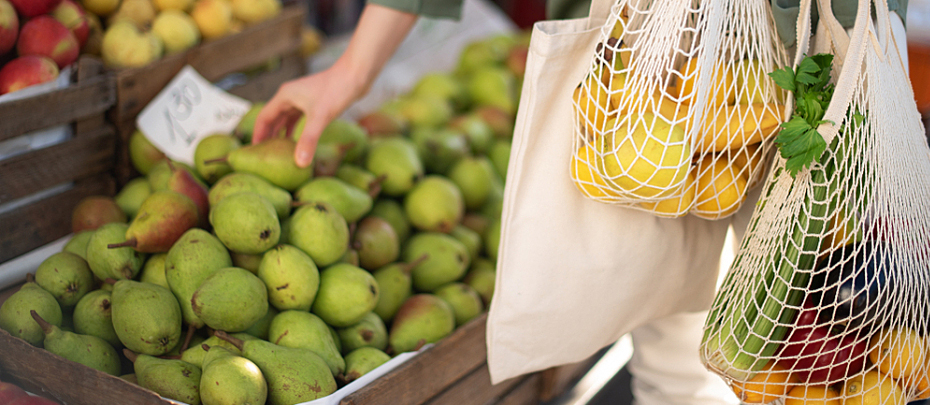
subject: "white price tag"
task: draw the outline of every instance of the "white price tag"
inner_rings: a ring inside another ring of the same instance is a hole
[[[188,65],[183,68],[175,77],[139,114],[136,121],[137,127],[150,141],[171,159],[190,165],[194,164],[194,152],[199,140],[216,133],[230,133],[251,106],[251,102],[227,93],[213,85]]]

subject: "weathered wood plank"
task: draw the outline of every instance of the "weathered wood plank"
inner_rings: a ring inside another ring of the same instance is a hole
[[[115,159],[115,132],[108,126],[91,133],[79,136],[65,142],[8,159],[0,160],[0,204],[31,195],[52,186],[87,177],[110,170],[113,166]]]
[[[495,385],[491,385],[489,370],[486,363],[480,366],[469,375],[458,381],[444,391],[427,402],[428,405],[482,404],[495,400],[512,389],[521,382],[522,378],[519,377],[504,381]]]
[[[538,397],[541,376],[537,372],[522,380],[519,384],[492,405],[523,405],[538,404],[540,401]]]
[[[298,53],[283,56],[280,67],[272,71],[263,73],[249,79],[247,83],[229,90],[230,93],[254,102],[259,101],[266,101],[270,99],[284,82],[300,77],[306,74],[306,60]]]
[[[568,388],[585,374],[595,364],[599,357],[596,355],[579,362],[552,368],[540,372],[540,376],[541,380],[539,398],[543,401],[548,401],[562,394]]]
[[[464,325],[429,349],[414,357],[385,375],[343,399],[340,405],[392,405],[396,404],[415,405],[424,403],[486,362],[487,355],[485,342],[486,314]]]

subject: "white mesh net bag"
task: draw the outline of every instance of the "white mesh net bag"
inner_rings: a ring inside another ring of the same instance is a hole
[[[810,36],[810,0],[804,0],[799,19],[799,49],[794,68],[793,116],[777,138],[779,150],[738,253],[708,315],[700,353],[706,366],[724,378],[744,402],[798,404],[899,404],[930,396],[928,324],[930,320],[930,152],[908,78],[892,32],[886,0],[861,0],[853,34],[847,35],[830,11],[829,0],[819,0],[820,28],[817,42],[837,53],[830,70],[830,55],[805,56]],[[833,92],[828,108],[820,110],[815,96]],[[805,131],[799,121],[813,117],[815,124]],[[819,137],[823,149],[799,147],[800,143],[814,144]],[[810,154],[809,164],[799,169],[805,153]]]
[[[585,196],[600,202],[631,207],[665,217],[680,217],[690,213],[708,219],[720,219],[737,211],[745,199],[747,191],[761,181],[771,146],[770,140],[782,120],[784,94],[765,73],[787,65],[787,56],[777,36],[768,0],[618,0],[604,26],[587,75],[573,93],[574,138],[570,171],[574,183]]]

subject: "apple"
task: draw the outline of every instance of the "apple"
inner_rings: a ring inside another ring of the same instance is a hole
[[[190,10],[194,2],[193,0],[152,0],[156,8],[160,11],[171,10],[175,10],[186,11]]]
[[[200,32],[194,20],[186,13],[179,10],[170,9],[161,12],[155,20],[152,26],[152,31],[164,42],[165,54],[171,54],[184,51],[196,45],[200,42]]]
[[[10,0],[14,7],[18,12],[21,15],[27,19],[50,13],[62,0]]]
[[[59,74],[59,70],[54,61],[47,57],[35,55],[22,56],[9,62],[0,69],[0,95],[16,91],[31,86],[51,81],[57,78]]]
[[[10,51],[15,45],[19,30],[19,21],[16,12],[11,3],[6,0],[0,0],[0,56]]]
[[[90,33],[90,27],[88,18],[83,8],[72,0],[62,0],[58,7],[53,10],[51,14],[54,18],[70,29],[77,39],[80,47],[83,47]]]
[[[108,22],[110,26],[119,21],[126,20],[133,22],[138,28],[143,29],[149,27],[157,15],[157,11],[150,0],[122,0],[122,1],[117,11],[109,17]]]
[[[17,44],[17,51],[20,56],[31,55],[39,55],[48,57],[55,61],[60,69],[73,63],[78,58],[80,50],[79,43],[73,32],[63,24],[51,16],[43,15],[29,20],[23,26]]]
[[[101,46],[101,55],[105,63],[109,66],[117,68],[139,67],[144,66],[160,58],[164,49],[164,45],[161,39],[152,32],[142,31],[129,21],[124,20],[117,22],[109,27],[104,35]]]
[[[11,383],[0,382],[0,404],[6,404],[19,397],[27,395],[25,391],[19,387]]]
[[[225,0],[199,0],[190,13],[205,40],[216,39],[230,34],[233,15],[232,10],[232,6]]]
[[[233,16],[239,20],[246,24],[252,24],[267,20],[273,17],[279,13],[281,8],[280,0],[232,0]]]
[[[82,0],[83,9],[99,17],[104,17],[108,16],[117,10],[120,4],[121,0]]]

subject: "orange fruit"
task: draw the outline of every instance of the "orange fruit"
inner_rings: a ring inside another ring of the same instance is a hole
[[[909,376],[926,362],[926,349],[924,341],[914,330],[904,327],[887,328],[872,337],[869,347],[869,358],[879,371],[897,379]]]
[[[841,400],[839,394],[829,387],[823,386],[807,386],[801,385],[793,388],[786,394],[784,405],[841,405]]]
[[[710,155],[703,158],[693,170],[697,179],[696,201],[692,211],[694,215],[707,219],[717,219],[725,217],[733,213],[738,209],[745,198],[747,190],[747,179],[738,174],[740,169],[730,164],[725,156],[716,156]]]
[[[577,188],[585,195],[594,198],[617,197],[618,195],[615,191],[611,189],[604,179],[596,169],[600,158],[594,148],[589,145],[581,145],[571,163],[571,175]]]
[[[843,386],[843,405],[905,405],[905,396],[903,391],[890,376],[881,373],[875,370],[854,376],[845,382]]]
[[[732,384],[731,388],[740,400],[745,403],[757,403],[761,404],[771,402],[784,396],[797,383],[796,379],[792,378],[790,372],[773,361],[770,361],[765,367],[756,374],[753,378],[746,382],[737,382]]]

